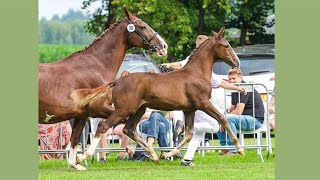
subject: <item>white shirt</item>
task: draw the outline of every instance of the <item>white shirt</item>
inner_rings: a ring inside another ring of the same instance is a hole
[[[222,81],[222,79],[216,75],[216,74],[212,72],[211,83],[212,87],[214,88],[218,88],[220,85]],[[180,61],[181,67],[184,67],[189,60],[189,56],[188,55],[185,59],[185,60]]]

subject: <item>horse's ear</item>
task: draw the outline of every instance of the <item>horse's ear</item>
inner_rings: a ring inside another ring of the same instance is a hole
[[[221,35],[219,36],[224,37],[224,33],[225,33],[224,29],[226,28],[222,27],[218,33],[218,35]]]
[[[128,10],[125,6],[124,9],[124,10],[127,18],[131,21],[133,21],[133,16]]]
[[[212,30],[212,36],[217,37],[218,36],[218,32],[217,34],[216,32]]]

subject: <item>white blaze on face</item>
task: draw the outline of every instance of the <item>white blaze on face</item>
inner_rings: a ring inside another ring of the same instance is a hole
[[[162,54],[163,56],[167,54],[167,50],[168,46],[167,44],[162,37],[158,34],[156,36],[160,41],[162,43],[163,47],[160,51],[160,53],[158,51],[157,54],[160,55],[161,52],[161,56]]]

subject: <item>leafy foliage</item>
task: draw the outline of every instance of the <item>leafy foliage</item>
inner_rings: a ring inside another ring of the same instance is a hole
[[[127,6],[130,11],[135,13],[155,30],[165,39],[169,46],[168,53],[169,54],[168,59],[164,58],[158,58],[153,56],[158,63],[162,63],[163,62],[180,60],[189,55],[189,54],[195,46],[195,39],[198,34],[211,34],[211,29],[219,30],[222,25],[224,24],[226,11],[230,9],[227,0],[192,0],[188,1],[184,0],[164,0],[160,1],[156,0],[143,0],[139,1],[129,0],[101,0],[102,6],[93,13],[86,26],[87,31],[97,35],[110,25],[107,23],[113,23],[117,20],[124,17],[123,7]],[[84,4],[83,8],[86,9],[97,0],[84,0],[83,4]],[[111,12],[111,15],[116,17],[113,22],[107,20]],[[204,12],[203,16],[198,16],[200,9]],[[199,22],[201,21],[202,30],[199,30]]]
[[[263,27],[267,25],[266,19],[269,13],[274,11],[274,0],[262,0],[264,1],[258,0],[230,0],[231,10],[228,15],[227,26],[229,28],[237,28],[241,30],[240,42],[239,43],[240,45],[258,43],[274,43],[274,36],[270,38],[270,35],[266,35]],[[250,34],[249,39],[245,40],[248,32]],[[265,39],[260,42],[259,39]]]

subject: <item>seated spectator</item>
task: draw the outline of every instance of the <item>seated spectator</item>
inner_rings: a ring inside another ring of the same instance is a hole
[[[162,111],[153,111],[149,116],[145,114],[142,118],[143,118],[142,122],[141,123],[142,129],[142,133],[148,134],[147,143],[152,146],[156,137],[158,140],[160,148],[161,147],[167,147],[169,146],[169,142],[167,134],[169,133],[169,120],[165,118],[166,113]]]
[[[120,146],[121,148],[125,148],[128,144],[128,136],[127,136],[123,133],[123,129],[125,125],[124,122],[120,122],[120,123],[114,126],[114,130],[113,128],[109,128],[105,134],[101,137],[100,142],[100,148],[108,148],[107,143],[107,137],[113,134],[113,135],[117,135],[121,136],[121,142]],[[93,128],[97,128],[99,122],[103,120],[102,118],[92,118],[94,126],[96,126]],[[106,162],[106,153],[104,152],[100,152],[100,157],[99,162]],[[126,152],[119,152],[119,155],[117,156],[117,160],[121,160],[125,159]]]
[[[39,124],[38,127],[38,136],[40,140],[40,150],[57,150],[61,149],[61,146],[64,150],[70,141],[70,140],[72,129],[70,124],[69,121],[63,121],[63,122],[52,124]],[[40,157],[43,160],[48,160],[60,158],[62,154],[41,154]],[[63,141],[60,141],[60,125],[61,127],[62,135],[61,140]]]
[[[147,144],[151,147],[154,143],[155,139],[158,139],[159,147],[169,147],[169,143],[168,136],[170,124],[169,126],[169,120],[165,117],[167,113],[162,111],[153,111],[149,109],[147,109],[146,113],[142,116],[141,121],[141,132],[145,134],[147,134]],[[134,156],[134,160],[147,160],[149,159],[149,155],[144,152],[135,152]]]
[[[269,110],[268,108],[269,112],[270,122],[270,126],[274,131],[275,129],[275,90],[274,88],[271,94],[271,98],[269,104]],[[275,77],[274,77],[269,80],[275,80]]]
[[[262,125],[264,120],[264,106],[261,97],[258,92],[254,88],[253,92],[249,92],[245,95],[240,93],[240,103],[239,100],[239,93],[231,93],[231,107],[227,111],[228,113],[226,117],[232,131],[236,136],[241,124],[241,129],[247,131],[251,131],[255,129],[259,129]],[[228,73],[228,78],[231,83],[244,83],[241,70],[237,68],[238,69],[230,69]],[[234,146],[228,134],[226,140],[226,135],[223,127],[221,126],[219,131],[217,133],[221,146]],[[229,150],[222,150],[219,155],[237,155],[236,149]],[[255,105],[254,110],[253,109],[253,104]],[[253,98],[253,94],[254,92],[254,101]],[[253,112],[255,113],[253,118]]]

